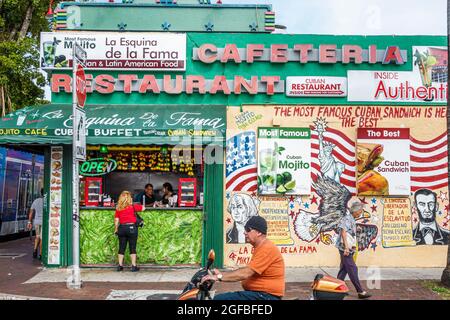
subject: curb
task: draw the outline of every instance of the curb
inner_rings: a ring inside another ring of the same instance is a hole
[[[57,299],[41,297],[25,296],[12,294],[0,293],[0,301],[5,300],[59,300],[61,299]]]

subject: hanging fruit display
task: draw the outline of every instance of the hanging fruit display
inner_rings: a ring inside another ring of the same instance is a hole
[[[117,170],[121,170],[125,171],[128,170],[130,159],[129,161],[130,154],[125,152],[119,152],[114,155],[115,160],[116,158],[117,166]]]
[[[147,166],[147,157],[145,153],[141,152],[139,152],[137,156],[138,160],[138,167],[139,171],[145,171],[145,170]]]
[[[116,159],[117,169],[119,171],[143,172],[147,171],[154,172],[169,172],[185,174],[191,177],[196,175],[195,171],[196,165],[195,159],[191,154],[185,155],[181,155],[171,154],[166,147],[162,147],[160,151],[123,151],[109,152],[107,155],[95,152],[88,153],[87,160],[94,158]]]

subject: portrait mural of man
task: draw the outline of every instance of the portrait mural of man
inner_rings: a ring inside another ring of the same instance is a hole
[[[254,201],[250,195],[237,193],[233,194],[229,201],[228,205],[227,210],[231,215],[233,220],[233,224],[226,232],[226,243],[245,243],[244,227],[246,223],[250,217],[258,215],[258,210],[256,205]]]
[[[413,230],[413,239],[416,241],[416,245],[444,245],[448,244],[450,236],[450,231],[443,228],[436,222],[436,214],[438,210],[437,194],[434,192],[427,189],[418,189],[414,195],[414,201],[419,219],[418,223]]]

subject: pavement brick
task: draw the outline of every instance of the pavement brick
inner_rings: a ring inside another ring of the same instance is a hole
[[[103,300],[114,290],[177,290],[181,291],[185,287],[186,281],[174,281],[172,271],[159,270],[167,273],[165,277],[161,276],[159,282],[133,282],[133,277],[124,277],[124,282],[106,282],[94,281],[84,282],[81,290],[72,290],[67,288],[65,282],[28,283],[27,281],[33,278],[43,270],[38,260],[33,260],[31,254],[32,242],[27,238],[7,243],[0,243],[0,250],[10,250],[15,252],[24,253],[24,255],[15,259],[5,258],[0,258],[0,296],[17,295],[19,300],[27,297],[40,298],[91,300]],[[423,280],[385,280],[379,281],[379,287],[374,289],[369,282],[362,281],[363,288],[372,293],[371,300],[440,300],[440,296],[422,285]],[[293,299],[308,300],[311,293],[310,282],[286,282],[286,299]],[[214,287],[217,293],[241,290],[240,283],[217,283]],[[346,299],[352,300],[357,299],[357,295],[350,281],[346,281],[351,293]],[[148,272],[150,278],[154,277],[155,270],[141,270],[139,274]],[[190,270],[183,270],[182,273],[194,273],[195,269]]]

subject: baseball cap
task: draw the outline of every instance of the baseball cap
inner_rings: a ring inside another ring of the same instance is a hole
[[[245,229],[253,229],[258,231],[264,234],[267,234],[267,223],[265,219],[263,217],[259,216],[252,216],[247,222],[245,226]]]

